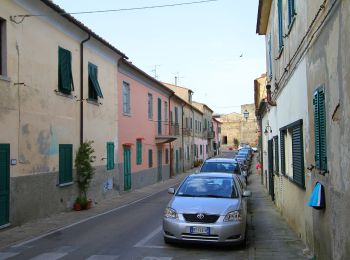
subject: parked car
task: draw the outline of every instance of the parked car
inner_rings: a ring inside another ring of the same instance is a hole
[[[163,234],[165,243],[174,242],[199,242],[221,244],[239,244],[244,245],[246,240],[247,206],[246,197],[251,196],[251,192],[243,189],[238,176],[234,174],[220,173],[201,173],[188,176],[181,184],[176,193],[174,188],[170,188],[168,192],[173,195],[164,212],[163,221]]]
[[[216,158],[211,158],[206,160],[202,165],[199,171],[200,172],[219,172],[236,174],[240,177],[242,182],[246,184],[247,182],[247,171],[243,169],[242,165],[238,163],[235,159],[229,158],[220,158],[214,157]]]

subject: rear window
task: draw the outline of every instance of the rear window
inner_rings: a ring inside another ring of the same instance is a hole
[[[190,176],[186,179],[177,192],[175,196],[190,197],[202,197],[223,198],[238,198],[238,193],[232,177],[219,177],[213,176],[207,175],[209,176]]]
[[[239,171],[239,167],[237,162],[204,162],[200,170],[200,172],[217,172],[232,173],[236,173],[236,174],[240,173]]]

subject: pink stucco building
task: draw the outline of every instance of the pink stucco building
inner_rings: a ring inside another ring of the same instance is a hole
[[[127,190],[142,187],[170,177],[171,171],[171,143],[178,138],[179,132],[179,127],[175,120],[175,113],[179,116],[179,111],[173,106],[171,98],[174,92],[132,64],[127,61],[123,60],[118,65],[118,132],[118,164],[120,183],[120,190]],[[173,120],[169,120],[172,115]]]

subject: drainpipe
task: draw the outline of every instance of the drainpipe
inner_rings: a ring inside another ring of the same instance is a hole
[[[83,71],[84,67],[83,60],[83,47],[84,43],[90,40],[90,33],[87,38],[83,40],[80,44],[80,144],[84,143],[83,142],[84,125],[83,116],[83,76]]]
[[[183,161],[183,172],[185,172],[185,155],[184,157],[185,153],[184,140],[184,108],[186,105],[186,103],[183,103],[182,106],[182,137],[181,135],[182,141],[182,149],[183,157],[182,155]]]
[[[169,151],[170,167],[170,177],[173,177],[174,176],[173,169],[173,164],[172,147],[172,142],[169,142]],[[171,136],[171,128],[170,115],[170,111],[171,105],[170,107],[171,98],[174,94],[173,92],[168,98],[168,116],[169,132],[169,136]]]
[[[277,105],[275,101],[272,101],[271,92],[271,85],[267,84],[269,85],[266,85],[267,93],[267,101],[270,106],[275,106]]]

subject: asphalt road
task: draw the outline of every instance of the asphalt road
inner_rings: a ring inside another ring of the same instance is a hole
[[[0,260],[7,259],[29,259],[42,260],[69,259],[87,259],[92,260],[99,259],[103,260],[122,259],[168,260],[175,259],[248,259],[248,249],[243,250],[235,247],[224,248],[215,246],[187,245],[168,245],[163,242],[162,231],[161,227],[163,210],[170,199],[170,195],[164,190],[152,196],[135,203],[120,208],[112,212],[94,218],[87,221],[64,229],[53,233],[44,237],[26,242],[10,248],[4,253],[0,253]]]

